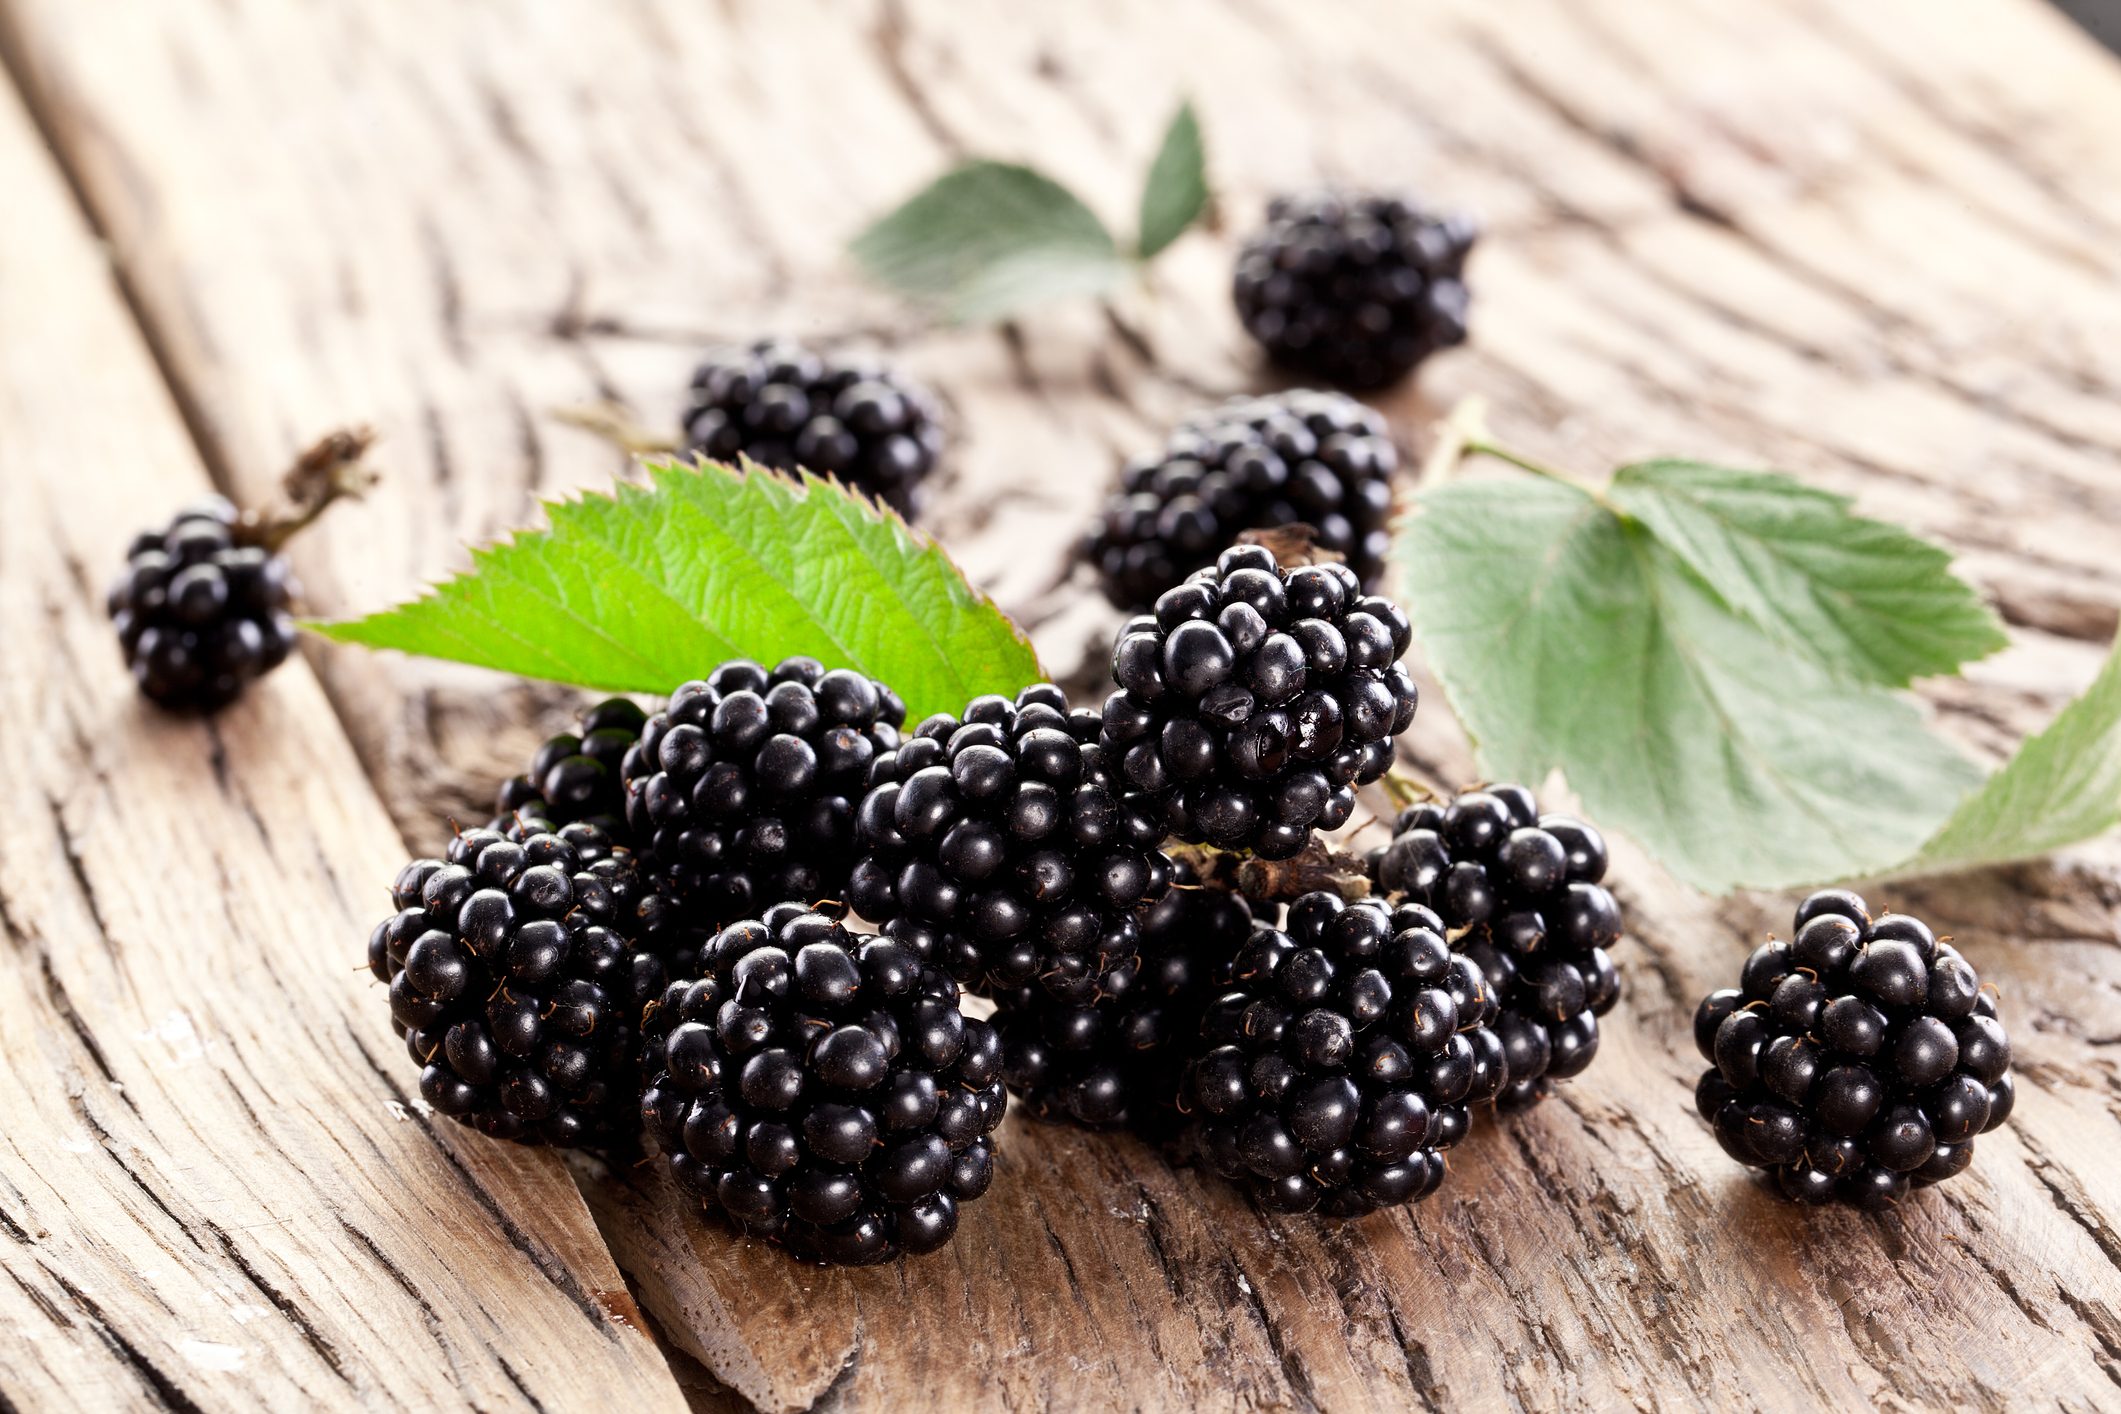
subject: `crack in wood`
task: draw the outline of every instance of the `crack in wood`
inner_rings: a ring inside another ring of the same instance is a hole
[[[65,1291],[87,1319],[89,1327],[124,1365],[132,1370],[162,1406],[180,1414],[205,1414],[178,1384],[106,1318],[102,1309],[87,1293],[56,1271],[39,1263],[45,1274]]]
[[[206,1219],[202,1225],[212,1235],[226,1257],[243,1275],[295,1328],[312,1350],[340,1380],[351,1387],[354,1383],[341,1354],[294,1298],[264,1276],[244,1253],[231,1236],[215,1222]]]

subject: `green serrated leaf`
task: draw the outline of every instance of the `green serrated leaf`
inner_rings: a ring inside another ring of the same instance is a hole
[[[2121,822],[2121,649],[2110,655],[2093,684],[2042,732],[2024,741],[2010,760],[1960,806],[1920,853],[1895,873],[1920,874],[2028,859],[2098,835]]]
[[[1681,878],[1707,891],[1794,885],[1885,868],[1912,854],[1980,776],[1973,766],[1924,729],[1918,708],[1894,692],[1837,676],[1737,612],[1645,522],[1623,518],[1583,489],[1551,482],[1456,482],[1428,492],[1398,528],[1396,549],[1419,639],[1490,776],[1537,782],[1559,767],[1597,820],[1630,833]]]
[[[1851,514],[1851,498],[1816,490],[1780,473],[1742,470],[1677,460],[1660,460],[1621,468],[1605,494],[1612,504],[1640,521],[1725,601],[1788,651],[1806,655],[1833,673],[1866,682],[1902,687],[1918,676],[1956,672],[1965,661],[1987,656],[2008,644],[2002,626],[1973,589],[1950,572],[1950,554],[1896,526]]]
[[[1171,244],[1206,210],[1209,200],[1203,143],[1198,120],[1189,100],[1182,103],[1166,131],[1162,145],[1147,174],[1140,203],[1137,249],[1140,258],[1149,260]]]
[[[939,711],[959,712],[973,695],[1013,692],[1043,676],[1028,641],[936,547],[840,484],[805,475],[800,482],[747,462],[742,472],[717,463],[650,462],[651,489],[632,485],[547,505],[552,528],[473,552],[473,568],[413,601],[362,619],[308,625],[337,640],[444,658],[611,691],[665,692],[734,656],[769,664],[800,653],[889,682],[906,703],[911,721]]]
[[[993,321],[1054,298],[1105,292],[1128,277],[1130,268],[1098,217],[1064,187],[1027,166],[975,160],[953,170],[858,235],[849,251],[872,277],[908,295],[940,304],[951,318],[964,322]]]

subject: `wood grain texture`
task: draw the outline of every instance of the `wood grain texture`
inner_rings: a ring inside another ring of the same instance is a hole
[[[518,522],[536,496],[626,473],[612,453],[541,410],[601,393],[666,419],[700,345],[774,329],[887,346],[948,398],[959,446],[929,525],[1069,676],[1115,622],[1079,584],[1053,589],[1060,552],[1104,492],[1113,462],[1193,403],[1272,382],[1237,333],[1224,287],[1234,243],[1269,191],[1325,178],[1414,186],[1483,214],[1473,338],[1383,403],[1411,452],[1426,421],[1467,391],[1488,395],[1503,436],[1586,471],[1652,452],[1778,464],[1948,542],[2014,627],[2011,650],[1924,694],[1970,752],[1995,759],[2091,678],[2121,617],[2121,148],[2121,68],[2033,0],[1516,1],[1419,4],[752,4],[273,6],[254,0],[0,0],[14,70],[83,191],[217,473],[252,497],[317,426],[370,419],[385,431],[390,484],[298,555],[316,603],[367,610],[462,562],[461,543]],[[1689,1110],[1691,1005],[1789,914],[1789,898],[1699,899],[1623,846],[1614,873],[1631,923],[1624,1001],[1596,1068],[1533,1116],[1477,1131],[1436,1200],[1350,1226],[1267,1218],[1136,1144],[1007,1123],[1000,1180],[945,1253],[883,1272],[815,1273],[736,1243],[678,1208],[652,1170],[580,1174],[605,1236],[668,1338],[758,1408],[1755,1408],[2121,1408],[2121,1130],[2111,1043],[2121,1034],[2121,851],[2102,843],[2050,863],[1884,890],[1950,932],[2002,992],[2021,1062],[2020,1108],[1971,1173],[1888,1217],[1791,1211],[1733,1169]],[[866,218],[966,151],[1034,159],[1124,228],[1138,174],[1179,91],[1200,105],[1229,227],[1174,246],[1147,293],[1040,312],[1001,332],[930,330],[855,283],[838,250]],[[432,843],[442,811],[468,812],[570,698],[460,670],[314,650],[326,689],[402,830]],[[1411,739],[1416,762],[1454,784],[1473,775],[1465,741],[1433,692]]]
[[[207,490],[203,471],[71,197],[11,92],[0,103],[0,433],[0,819],[0,1408],[166,1409],[581,1408],[608,1394],[644,1408],[682,1410],[682,1399],[557,1156],[481,1143],[423,1117],[373,985],[354,976],[354,941],[387,902],[377,887],[403,850],[310,672],[297,663],[210,723],[167,717],[136,696],[103,613],[102,586],[138,525]]]

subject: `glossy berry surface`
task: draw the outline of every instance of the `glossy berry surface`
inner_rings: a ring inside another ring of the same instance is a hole
[[[1266,226],[1248,239],[1238,258],[1233,291],[1241,322],[1277,363],[1350,389],[1377,388],[1400,378],[1431,353],[1465,339],[1468,296],[1461,272],[1477,231],[1464,217],[1432,217],[1400,197],[1327,192],[1278,197],[1269,205]]]
[[[1140,915],[1138,951],[1089,985],[1068,985],[1057,995],[1052,983],[1072,978],[1038,979],[997,995],[995,1025],[1003,1040],[1006,1082],[1029,1114],[1039,1119],[1102,1128],[1127,1127],[1147,1137],[1163,1139],[1179,1127],[1177,1096],[1182,1068],[1194,1050],[1203,1011],[1219,971],[1250,935],[1253,915],[1241,895],[1190,886],[1197,882],[1189,868],[1179,865],[1173,887]]]
[[[719,932],[708,950],[706,977],[673,982],[645,1017],[644,1063],[655,1071],[641,1094],[640,1119],[663,1153],[679,1186],[756,1238],[777,1242],[800,1261],[865,1266],[941,1247],[957,1229],[960,1205],[984,1194],[995,1172],[991,1135],[1006,1111],[1000,1042],[992,1026],[960,1014],[958,984],[895,939],[856,936],[831,917],[783,904]]]
[[[436,1110],[494,1137],[532,1143],[626,1149],[636,1134],[638,1019],[643,1006],[663,990],[666,974],[660,958],[634,947],[622,929],[640,890],[632,857],[593,825],[574,822],[554,832],[532,831],[513,839],[484,828],[454,837],[444,860],[416,860],[402,870],[391,891],[397,911],[371,934],[368,962],[374,977],[389,984],[390,1013],[420,1071],[419,1095]]]
[[[1104,704],[1100,742],[1131,791],[1162,803],[1167,834],[1280,860],[1300,852],[1314,828],[1338,829],[1354,812],[1354,787],[1381,777],[1393,762],[1395,737],[1412,722],[1419,699],[1414,679],[1399,659],[1412,640],[1405,612],[1381,597],[1367,595],[1345,564],[1282,570],[1262,546],[1239,546],[1158,599],[1156,613],[1129,621],[1116,644],[1111,673],[1119,689]]]
[[[1398,460],[1382,415],[1339,393],[1299,390],[1267,396],[1234,398],[1185,422],[1172,432],[1160,453],[1129,462],[1084,548],[1109,600],[1124,610],[1148,610],[1163,592],[1207,565],[1243,531],[1306,524],[1314,530],[1317,544],[1341,555],[1366,587],[1379,583],[1390,543],[1386,525],[1392,509],[1391,478]]]
[[[507,830],[509,818],[525,811],[524,818],[550,822],[550,827],[586,820],[616,838],[626,838],[623,762],[647,722],[647,715],[632,701],[614,696],[598,704],[584,714],[578,733],[564,733],[545,740],[533,757],[529,770],[502,783],[496,795],[496,816],[489,828]]]
[[[296,642],[287,561],[236,541],[237,511],[226,499],[214,495],[185,506],[167,527],[138,534],[128,552],[127,565],[110,587],[106,603],[129,668],[141,692],[162,706],[181,711],[212,711],[232,701],[249,682],[283,663]]]
[[[747,349],[713,355],[696,369],[684,422],[688,450],[717,460],[734,461],[740,452],[765,465],[791,471],[799,467],[838,480],[910,516],[918,509],[920,484],[935,466],[945,442],[932,395],[886,368],[784,340],[764,340]]]
[[[1372,855],[1372,876],[1384,892],[1431,906],[1459,936],[1456,947],[1479,964],[1500,998],[1501,1012],[1494,1025],[1510,1054],[1510,1082],[1495,1099],[1499,1112],[1527,1109],[1552,1092],[1553,1082],[1578,1075],[1594,1060],[1600,1039],[1598,1019],[1618,1001],[1621,981],[1608,952],[1621,938],[1623,924],[1618,904],[1601,882],[1607,866],[1606,844],[1596,828],[1571,816],[1539,813],[1529,790],[1504,783],[1462,793],[1448,805],[1420,804],[1400,812],[1390,845]]]
[[[1059,689],[1039,683],[1010,698],[974,698],[961,717],[940,713],[921,722],[898,749],[877,759],[856,821],[861,855],[845,897],[857,912],[974,991],[991,997],[1036,985],[1065,1005],[1087,1004],[1139,953],[1136,907],[1169,886],[1172,865],[1157,849],[1163,830],[1153,803],[1125,795],[1095,737],[1100,719],[1090,711],[1068,712]]]
[[[1696,1045],[1713,1066],[1697,1085],[1697,1107],[1731,1157],[1771,1172],[1785,1195],[1799,1202],[1842,1200],[1873,1211],[1897,1206],[1911,1190],[1952,1178],[1972,1162],[1975,1137],[2003,1124],[2014,1104],[2010,1046],[1994,1001],[1963,956],[1916,918],[1892,913],[1872,919],[1862,898],[1843,889],[1811,894],[1798,909],[1793,939],[1763,943],[1745,962],[1738,987],[1714,991],[1696,1009]]]
[[[793,656],[769,670],[747,660],[725,661],[703,680],[679,685],[664,710],[649,717],[620,763],[627,826],[659,889],[704,925],[715,926],[755,915],[777,901],[812,903],[841,897],[853,862],[855,809],[874,763],[897,748],[904,707],[887,687],[846,669],[827,671],[814,659]]]
[[[1290,905],[1286,931],[1260,923],[1220,972],[1220,991],[1204,1012],[1198,1055],[1184,1070],[1179,1108],[1193,1119],[1193,1143],[1217,1173],[1245,1182],[1255,1201],[1268,1210],[1352,1217],[1426,1197],[1443,1180],[1443,1153],[1468,1132],[1467,1106],[1491,1099],[1507,1079],[1503,1046],[1487,1023],[1498,1013],[1495,994],[1477,965],[1449,951],[1440,918],[1423,906],[1367,900],[1345,905],[1334,893],[1312,893]]]

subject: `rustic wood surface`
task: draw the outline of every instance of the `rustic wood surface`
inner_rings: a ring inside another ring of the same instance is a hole
[[[1061,550],[1104,492],[1113,462],[1187,407],[1271,380],[1238,334],[1223,289],[1234,243],[1271,190],[1324,178],[1410,184],[1482,214],[1473,340],[1383,402],[1410,453],[1442,407],[1480,391],[1505,437],[1581,469],[1670,451],[1780,465],[1948,542],[2012,625],[2013,648],[1926,694],[1969,751],[1995,759],[2091,679],[2121,616],[2121,68],[2035,0],[1338,4],[748,4],[291,6],[197,0],[0,0],[0,49],[101,234],[169,389],[47,399],[65,342],[114,325],[106,287],[41,298],[104,303],[103,326],[0,325],[12,404],[102,455],[0,458],[48,518],[5,517],[8,661],[61,666],[7,674],[9,805],[0,874],[25,1002],[7,1004],[8,1050],[98,1078],[62,1018],[111,1013],[108,1065],[130,1088],[168,1007],[239,1053],[226,1010],[265,935],[276,967],[316,966],[287,1012],[370,1109],[314,1117],[276,1069],[201,1097],[183,1162],[221,1166],[215,1197],[323,1188],[398,1212],[412,1171],[446,1244],[390,1218],[376,1240],[427,1295],[483,1407],[496,1370],[519,1373],[545,1408],[596,1407],[625,1380],[667,1401],[630,1332],[552,1294],[613,1289],[549,1162],[490,1145],[381,1119],[395,1062],[379,1002],[347,978],[397,848],[375,795],[413,847],[432,849],[579,699],[475,671],[309,646],[325,698],[298,667],[207,730],[164,724],[127,698],[94,599],[127,534],[197,481],[162,399],[172,395],[218,482],[256,499],[302,442],[338,422],[375,422],[389,481],[296,551],[317,608],[368,610],[463,562],[462,544],[521,522],[536,498],[630,473],[619,457],[546,410],[602,394],[666,421],[700,347],[776,329],[888,347],[946,395],[959,441],[928,526],[1031,629],[1054,672],[1081,681],[1113,619],[1080,584],[1054,588]],[[1883,889],[1951,933],[2002,993],[2020,1060],[2020,1106],[1968,1175],[1886,1217],[1790,1210],[1733,1169],[1691,1113],[1691,1005],[1789,914],[1786,896],[1701,900],[1622,845],[1626,994],[1594,1069],[1535,1115],[1478,1130],[1430,1203],[1351,1225],[1261,1218],[1214,1181],[1129,1142],[1007,1122],[998,1181],[942,1255],[875,1272],[819,1273],[740,1244],[676,1203],[654,1172],[575,1164],[580,1190],[700,1407],[817,1408],[2121,1408],[2121,849],[2106,841],[2043,864]],[[862,221],[966,151],[1034,159],[1125,228],[1135,181],[1180,91],[1201,107],[1226,224],[1180,242],[1145,290],[983,332],[930,329],[855,280],[838,252]],[[85,1215],[118,1173],[70,1183],[58,1157],[87,1110],[57,1101],[13,1119],[3,1174],[48,1196],[17,1248],[91,1221],[112,1297],[89,1322],[36,1276],[9,1305],[8,1401],[54,1408],[77,1360],[136,1402],[456,1401],[425,1333],[395,1340],[367,1303],[330,1337],[356,1379],[338,1381],[292,1321],[236,1372],[187,1367],[184,1320],[128,1264],[220,1261],[205,1209],[183,1205],[122,1230]],[[111,812],[77,849],[100,906],[144,936],[169,889],[200,917],[199,971],[119,982],[54,850],[92,806]],[[1412,734],[1416,763],[1455,784],[1474,767],[1435,693]],[[328,1220],[268,1280],[306,1295],[347,1246]],[[305,881],[300,897],[202,867],[206,838]],[[275,1142],[253,1157],[210,1142],[238,1093]],[[123,454],[118,498],[58,471]],[[269,831],[214,794],[214,761],[248,790]],[[359,1135],[313,1163],[291,1132]],[[527,1262],[500,1220],[553,1227]],[[292,1077],[318,1060],[261,1031]],[[52,1092],[40,1071],[6,1105]]]

